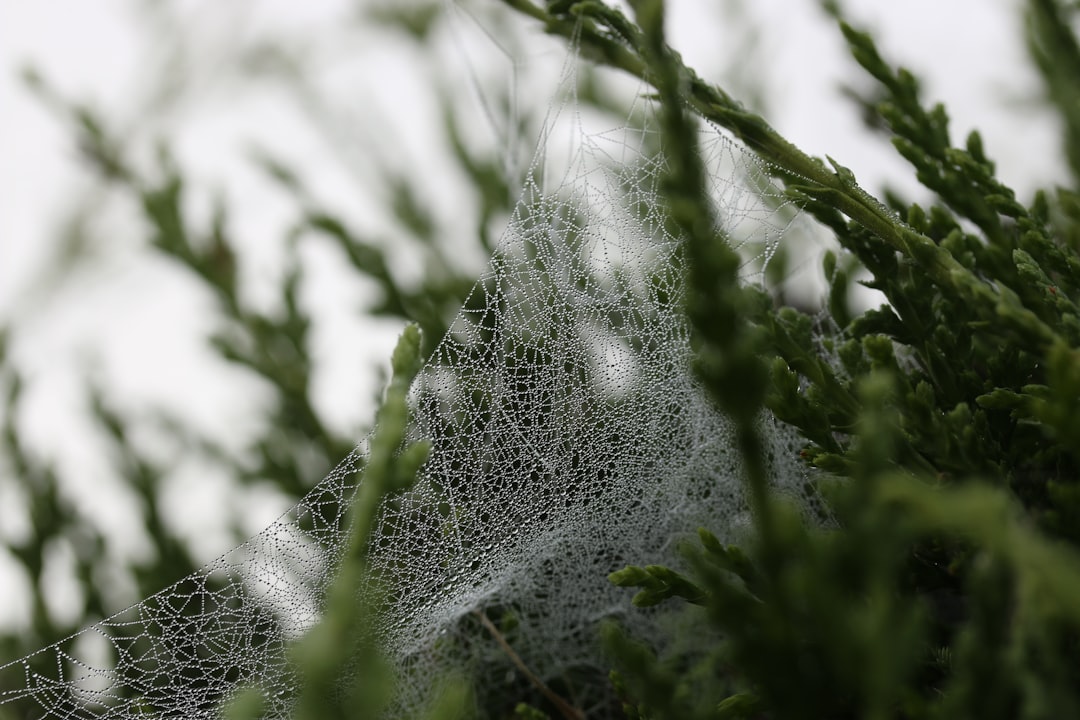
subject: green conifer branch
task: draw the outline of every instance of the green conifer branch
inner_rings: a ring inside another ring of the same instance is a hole
[[[768,375],[760,355],[763,338],[748,322],[763,299],[758,292],[740,285],[738,277],[741,259],[728,243],[717,237],[715,220],[705,184],[705,173],[699,152],[695,128],[684,108],[687,90],[685,68],[664,41],[664,6],[662,0],[641,0],[634,4],[639,30],[618,13],[611,22],[622,36],[634,42],[651,68],[651,76],[659,94],[663,143],[670,168],[661,187],[671,216],[685,236],[689,260],[688,316],[705,343],[698,356],[698,370],[719,406],[732,417],[736,425],[736,441],[745,464],[746,480],[763,537],[769,537],[771,502],[767,470],[764,463],[763,442],[757,420],[767,392]]]
[[[1067,160],[1074,179],[1080,180],[1080,44],[1069,26],[1076,13],[1075,4],[1070,8],[1058,0],[1030,0],[1026,3],[1027,39],[1029,52],[1043,77],[1048,99],[1053,103],[1064,123],[1064,141]]]
[[[820,160],[809,156],[773,129],[764,118],[745,109],[724,91],[700,79],[670,48],[665,48],[673,63],[673,71],[684,88],[683,101],[703,118],[731,131],[765,161],[770,170],[789,180],[801,178],[797,192],[844,214],[908,258],[912,258],[939,287],[955,292],[980,311],[987,322],[1003,322],[1012,333],[1041,348],[1049,348],[1056,334],[1045,322],[1008,293],[1000,293],[957,261],[951,252],[912,228],[859,185],[851,171],[830,158],[831,170]],[[585,53],[593,59],[623,70],[656,87],[659,69],[650,59],[643,34],[617,9],[595,0],[550,3],[545,9],[524,0],[503,0],[519,11],[543,22],[547,31],[578,42]]]
[[[294,720],[351,720],[359,707],[376,716],[392,697],[394,676],[382,653],[374,629],[375,618],[371,601],[373,581],[367,561],[372,531],[383,499],[410,486],[430,450],[430,442],[415,442],[403,448],[408,420],[408,390],[422,363],[420,331],[416,325],[406,327],[391,358],[392,376],[376,418],[376,428],[370,440],[368,459],[348,514],[349,539],[326,599],[322,620],[290,648],[289,657],[302,682],[293,710]],[[252,690],[238,697],[229,710],[229,720],[246,720],[261,716],[263,704],[260,690]],[[456,685],[451,685],[451,695],[460,693]]]

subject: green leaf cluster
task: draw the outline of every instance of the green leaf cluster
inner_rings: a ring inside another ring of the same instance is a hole
[[[652,83],[658,93],[669,169],[664,198],[686,241],[690,260],[688,315],[700,339],[699,374],[719,406],[736,421],[757,534],[745,549],[724,546],[703,529],[700,546],[685,547],[687,570],[631,566],[610,576],[613,583],[638,589],[635,606],[682,600],[705,608],[701,622],[721,631],[723,640],[688,668],[686,658],[659,658],[615,628],[605,634],[619,668],[618,692],[631,718],[1070,717],[1080,712],[1080,556],[1077,552],[1080,371],[1075,193],[1067,188],[1040,192],[1026,205],[997,177],[977,132],[955,146],[944,106],[924,107],[918,78],[884,60],[871,35],[848,24],[836,3],[827,4],[858,63],[877,84],[874,119],[935,199],[928,209],[890,194],[883,203],[861,188],[850,169],[807,156],[722,91],[703,83],[664,42],[662,1],[637,0],[633,22],[616,9],[593,2],[558,3],[529,11],[558,34],[574,21],[593,54]],[[715,228],[695,144],[691,112],[730,130],[760,156],[791,198],[833,233],[842,250],[823,259],[830,287],[825,318],[779,307],[735,281],[732,253]],[[817,483],[826,500],[825,518],[808,519],[768,488],[756,414],[764,407],[807,438],[802,457],[819,472]],[[1066,70],[1078,47],[1063,3],[1029,3],[1029,40],[1050,96],[1066,118],[1067,148],[1074,142],[1075,80]],[[858,268],[867,271],[866,285],[884,294],[887,305],[859,312],[849,302],[851,279]]]

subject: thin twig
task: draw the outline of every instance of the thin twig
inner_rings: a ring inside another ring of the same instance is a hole
[[[557,707],[561,714],[568,720],[587,720],[584,712],[571,704],[552,690],[536,675],[528,668],[520,657],[507,642],[505,638],[483,611],[478,609],[472,612],[489,632],[511,661],[544,696]]]

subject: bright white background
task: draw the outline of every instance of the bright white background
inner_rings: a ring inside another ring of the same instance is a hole
[[[378,211],[378,197],[344,174],[330,146],[312,132],[310,112],[296,96],[270,86],[241,91],[218,75],[232,52],[259,35],[354,44],[312,49],[325,73],[315,81],[333,95],[356,98],[352,108],[369,126],[342,140],[352,156],[425,176],[436,189],[446,168],[433,149],[436,106],[400,40],[370,32],[342,33],[341,28],[358,10],[343,0],[302,3],[268,0],[229,4],[189,0],[169,3],[171,22],[133,0],[41,0],[0,4],[0,325],[15,325],[19,338],[11,352],[29,382],[25,432],[42,455],[56,458],[80,507],[115,531],[111,540],[118,555],[139,554],[137,508],[116,491],[85,412],[85,379],[93,376],[122,408],[167,407],[227,443],[239,443],[258,423],[260,390],[222,366],[205,347],[214,307],[183,275],[142,248],[146,236],[132,208],[110,201],[79,164],[70,131],[19,79],[20,68],[32,64],[63,96],[100,108],[137,142],[149,147],[156,132],[168,136],[195,184],[222,191],[237,214],[232,225],[249,269],[254,301],[280,266],[274,249],[291,218],[290,204],[258,180],[244,152],[255,142],[294,161],[320,193],[363,223]],[[844,51],[841,37],[810,0],[758,0],[740,14],[731,3],[672,0],[671,34],[688,63],[732,90],[759,93],[773,125],[804,149],[850,166],[866,187],[878,190],[885,181],[912,191],[904,166],[881,140],[867,140],[852,105],[840,98],[840,83],[866,88]],[[910,0],[904,3],[850,2],[852,16],[877,31],[885,53],[923,76],[928,98],[946,101],[954,119],[954,138],[978,126],[1005,179],[1027,200],[1034,187],[1064,180],[1053,124],[1036,106],[1039,83],[1026,64],[1017,3],[1004,0]],[[384,363],[399,326],[357,319],[369,289],[340,281],[331,255],[307,257],[319,276],[318,290],[304,298],[320,318],[314,350],[320,369],[317,400],[341,430],[356,433],[371,417],[377,366]],[[242,511],[244,526],[256,532],[286,508],[272,498],[233,497],[225,479],[192,469],[173,478],[177,525],[206,561],[228,549],[227,523]],[[195,34],[206,53],[187,58],[189,84],[171,115],[160,87],[146,86],[170,60],[169,38]],[[20,622],[26,615],[13,562],[0,549],[0,589],[0,623]],[[26,532],[14,484],[0,467],[0,541]],[[65,230],[74,213],[100,204],[108,208],[82,237]],[[451,215],[458,196],[452,187],[430,199],[443,215]],[[95,258],[68,272],[62,258],[75,254]],[[551,54],[551,42],[537,37],[538,54]],[[466,77],[457,93],[471,99]],[[475,132],[495,132],[479,123]],[[748,27],[759,35],[749,44]]]

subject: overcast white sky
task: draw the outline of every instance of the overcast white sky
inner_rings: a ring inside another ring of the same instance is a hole
[[[205,332],[209,306],[168,270],[124,252],[144,241],[129,217],[116,216],[110,245],[95,250],[105,258],[101,270],[41,293],[41,278],[59,248],[59,218],[88,187],[65,128],[18,80],[19,68],[32,63],[67,97],[90,100],[103,109],[123,108],[133,95],[144,92],[147,35],[134,20],[139,3],[128,0],[43,0],[0,3],[0,322],[20,322],[19,363],[30,375],[32,404],[25,423],[42,448],[60,454],[88,480],[76,494],[104,520],[122,524],[133,508],[108,495],[108,468],[85,446],[80,394],[88,357],[111,389],[128,403],[153,402],[182,405],[185,417],[224,434],[251,422],[250,387],[206,380]],[[1016,3],[1010,0],[909,0],[903,3],[849,2],[853,14],[879,32],[884,50],[925,77],[929,97],[947,100],[958,131],[979,127],[1006,180],[1016,183],[1024,199],[1032,187],[1063,178],[1052,124],[1027,108],[1038,91],[1034,76],[1026,67]],[[856,76],[837,35],[810,0],[760,0],[750,4],[763,32],[760,50],[735,61],[764,82],[772,123],[808,152],[830,155],[853,169],[866,186],[876,190],[884,177],[901,177],[904,167],[885,146],[860,140],[859,124],[849,105],[838,99],[837,83]],[[250,189],[237,145],[246,140],[296,138],[291,151],[318,169],[325,153],[307,139],[296,113],[272,95],[212,103],[209,115],[196,117],[181,135],[180,150],[199,176],[221,184],[243,209],[239,234],[254,243],[264,233],[278,233],[290,217]],[[344,428],[368,421],[371,408],[357,403],[374,392],[373,362],[387,356],[398,328],[385,325],[356,328],[357,290],[334,283],[328,274],[323,296],[312,300],[336,320],[324,337],[327,374],[320,396]],[[409,80],[387,74],[392,64],[378,60],[394,48],[374,41],[358,53],[366,60],[344,74],[338,67],[327,83],[354,83],[385,116],[405,106],[409,123],[438,122]],[[688,62],[708,73],[735,39],[716,31],[722,2],[672,1],[672,33]],[[192,510],[176,522],[191,523],[191,536],[207,560],[226,549],[215,478],[189,478],[184,487]],[[310,3],[255,0],[244,5],[261,28],[280,31],[323,27],[345,12],[345,1]],[[214,13],[230,16],[218,25],[229,33],[235,12],[218,3],[189,0],[175,4],[194,12],[199,28],[215,28]],[[20,531],[18,517],[0,476],[0,539]],[[351,187],[328,170],[318,178],[327,195],[349,203]],[[263,525],[283,509],[271,502],[251,512],[253,526]],[[0,606],[0,622],[21,612]],[[407,137],[423,132],[406,124],[400,131]],[[5,556],[0,551],[0,586],[4,585]]]

